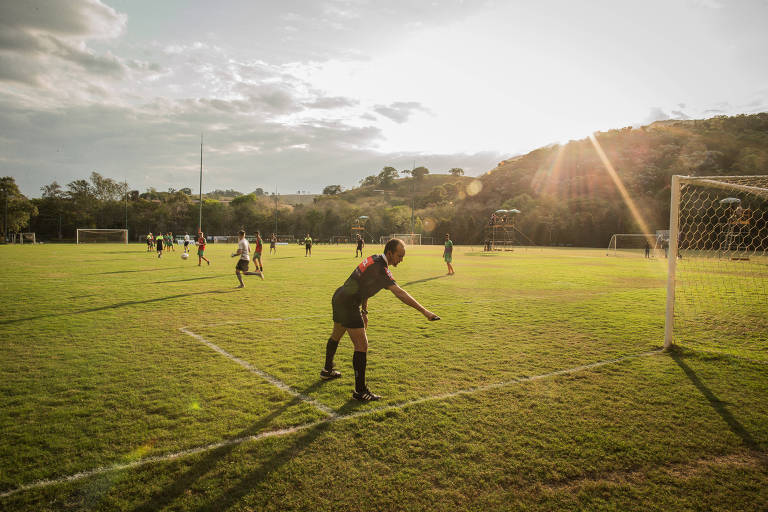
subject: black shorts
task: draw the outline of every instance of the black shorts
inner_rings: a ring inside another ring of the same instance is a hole
[[[356,298],[347,296],[341,292],[342,288],[338,288],[334,294],[332,300],[333,321],[340,324],[346,328],[364,328],[364,323],[360,309],[360,304]]]
[[[188,241],[184,241],[184,247],[187,247],[188,246],[190,242]]]
[[[239,259],[236,266],[236,270],[242,271],[243,272],[247,272],[249,268],[249,260]]]

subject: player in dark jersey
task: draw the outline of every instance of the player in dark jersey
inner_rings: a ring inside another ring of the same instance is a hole
[[[389,269],[390,265],[396,267],[405,257],[405,246],[402,240],[392,238],[385,246],[383,254],[371,256],[360,263],[343,285],[336,290],[332,298],[333,320],[333,331],[327,342],[325,366],[320,373],[321,377],[326,380],[341,377],[341,373],[333,368],[334,356],[341,338],[347,331],[354,345],[353,367],[355,374],[355,388],[352,397],[362,402],[381,399],[367,388],[365,378],[368,342],[366,331],[368,322],[368,299],[385,287],[404,303],[416,309],[431,321],[439,320],[439,317],[422,306],[395,282]]]
[[[159,233],[155,239],[156,247],[158,258],[162,257],[163,249],[163,234]]]
[[[356,243],[357,244],[355,257],[358,257],[358,251],[361,258],[363,254],[364,241],[363,239],[358,233]]]

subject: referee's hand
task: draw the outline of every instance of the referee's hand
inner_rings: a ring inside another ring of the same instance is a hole
[[[425,315],[429,321],[435,321],[440,320],[440,317],[437,315],[429,311],[427,311],[426,310]]]

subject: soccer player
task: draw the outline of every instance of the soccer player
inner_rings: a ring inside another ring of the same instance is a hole
[[[239,236],[238,248],[236,252],[232,254],[232,257],[239,257],[235,270],[236,276],[240,284],[237,288],[244,288],[243,278],[242,280],[241,272],[246,275],[259,275],[263,280],[263,275],[259,272],[249,272],[249,266],[250,256],[249,258],[250,247],[248,242],[245,238],[245,230],[240,230],[238,234]]]
[[[175,252],[175,246],[174,248],[175,243],[173,233],[169,232],[167,236],[167,241],[169,248],[171,251]]]
[[[159,233],[156,238],[155,241],[157,252],[158,258],[162,257],[163,249],[163,234]]]
[[[367,388],[365,376],[368,342],[366,331],[368,322],[368,299],[385,287],[404,303],[418,310],[430,321],[439,320],[439,317],[422,306],[395,282],[389,269],[390,265],[396,267],[405,257],[405,246],[402,240],[390,239],[385,246],[383,254],[370,256],[358,265],[343,285],[336,290],[332,298],[333,320],[333,331],[327,342],[325,365],[320,374],[322,379],[327,380],[341,377],[341,373],[333,368],[334,356],[341,338],[346,331],[354,344],[353,366],[355,374],[355,388],[352,395],[354,399],[364,402],[378,400],[382,397],[373,393]]]
[[[254,252],[253,261],[258,271],[260,271],[263,279],[263,266],[261,256],[263,248],[263,241],[260,235],[260,231],[256,231],[256,238],[254,248]]]
[[[305,243],[305,257],[310,256],[311,256],[312,240],[309,233],[307,233],[304,241]]]
[[[185,233],[184,238],[184,253],[188,253],[188,248],[190,241],[190,237],[188,233]]]
[[[150,231],[146,238],[147,246],[147,252],[150,252],[154,249],[153,245],[154,240],[153,236],[151,232]]]
[[[199,231],[198,234],[197,244],[198,248],[198,255],[199,261],[198,266],[201,266],[202,260],[206,261],[208,265],[210,265],[210,261],[204,257],[204,253],[206,246],[206,240],[203,232]]]
[[[274,252],[276,255],[276,246],[277,238],[274,232],[271,236],[270,243],[270,255]]]
[[[447,265],[448,271],[448,275],[452,275],[455,273],[452,266],[452,257],[453,243],[450,239],[449,233],[445,233],[445,246],[443,256],[443,258]]]
[[[364,241],[360,235],[358,233],[356,242],[357,244],[356,253],[355,257],[358,257],[358,251],[361,258],[363,254]]]

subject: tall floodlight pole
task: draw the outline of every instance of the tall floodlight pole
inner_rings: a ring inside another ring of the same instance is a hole
[[[199,189],[199,215],[198,232],[202,232],[202,182],[203,160],[203,135],[201,132],[201,139],[200,162]]]
[[[4,216],[4,243],[7,242],[7,235],[8,231],[7,227],[8,207],[8,191],[4,190],[5,201]]]
[[[125,180],[124,185],[125,215],[125,228],[127,231],[128,227],[128,214],[127,205],[128,189],[127,180]]]
[[[275,229],[274,233],[277,234],[278,231],[277,226],[277,217],[278,203],[277,186],[275,186],[275,194],[274,192],[275,204],[274,216],[275,220]]]
[[[412,179],[412,205],[411,226],[411,230],[410,232],[412,236],[414,233],[414,217],[415,195],[415,177],[412,170],[415,170],[415,161],[414,159],[411,173]]]

